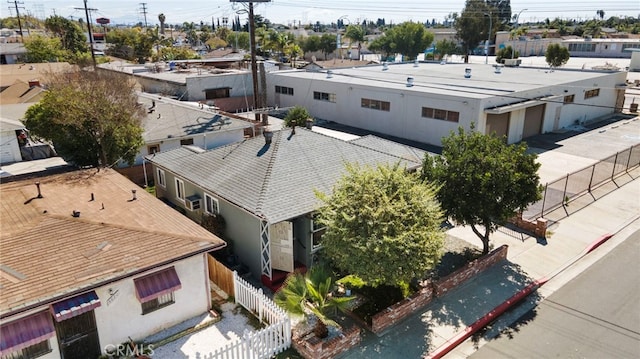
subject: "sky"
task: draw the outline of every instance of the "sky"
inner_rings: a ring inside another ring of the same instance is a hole
[[[93,22],[100,17],[110,18],[112,24],[133,24],[145,21],[145,12],[148,26],[158,24],[158,14],[165,13],[167,24],[181,24],[185,22],[206,23],[211,24],[212,19],[233,18],[239,15],[242,23],[246,22],[247,17],[246,6],[242,3],[234,3],[229,0],[21,0],[17,2],[21,14],[29,14],[42,19],[54,15],[76,18],[85,18],[84,2],[90,10],[90,16]],[[460,13],[465,4],[464,0],[275,0],[267,3],[260,3],[254,0],[254,12],[273,22],[288,25],[300,22],[304,24],[317,22],[331,23],[342,17],[346,24],[384,18],[387,24],[407,21],[422,22],[436,20],[441,23],[448,14],[455,12]],[[611,16],[640,17],[640,0],[564,0],[560,1],[544,0],[511,0],[512,14],[520,13],[519,23],[542,21],[547,18],[578,19],[585,20],[595,18],[597,10],[605,10],[605,19]],[[15,16],[14,0],[10,0],[0,11],[0,17]]]

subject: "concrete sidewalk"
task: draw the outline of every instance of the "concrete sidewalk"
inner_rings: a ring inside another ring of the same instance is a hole
[[[484,337],[490,338],[515,321],[523,314],[581,272],[587,262],[591,263],[602,256],[640,227],[640,167],[627,174],[620,176],[616,180],[597,189],[592,196],[587,194],[570,204],[567,210],[560,208],[548,215],[557,219],[550,227],[551,234],[544,241],[502,228],[492,235],[492,244],[496,247],[506,243],[509,247],[507,262],[501,270],[497,269],[484,272],[469,283],[447,295],[443,300],[428,307],[423,314],[433,322],[429,353],[433,352],[474,322],[533,281],[548,277],[548,282],[530,296],[514,311],[507,313],[494,323]],[[485,342],[482,337],[464,342],[448,354],[444,358],[466,358]],[[479,239],[467,227],[457,227],[450,230],[449,234],[465,239],[474,244],[479,243]],[[605,234],[614,234],[610,241],[586,255],[586,248]],[[483,309],[459,305],[469,302],[475,303],[479,299],[485,304]],[[455,306],[460,307],[459,311],[445,316],[447,320],[440,320],[444,311]]]

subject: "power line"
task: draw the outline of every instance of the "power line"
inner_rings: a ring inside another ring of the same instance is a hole
[[[147,6],[146,8],[147,3],[140,3],[141,7],[142,5],[141,12],[144,16],[144,20],[145,28],[149,27],[148,26],[147,21]]]
[[[16,11],[19,28],[20,32],[21,40],[24,44],[23,31],[20,17],[19,8],[26,9],[22,6],[19,7],[18,4],[22,5],[24,4],[23,2],[13,1],[14,6]],[[8,1],[9,4],[13,3],[10,1]]]

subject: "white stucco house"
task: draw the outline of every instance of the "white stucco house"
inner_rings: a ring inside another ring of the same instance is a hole
[[[468,130],[473,122],[477,130],[483,133],[495,133],[500,136],[506,136],[509,143],[515,143],[534,135],[554,131],[571,125],[587,123],[621,110],[624,102],[626,71],[573,70],[525,67],[502,67],[489,64],[437,63],[417,63],[386,64],[318,71],[289,70],[267,73],[267,99],[270,106],[283,108],[299,105],[304,107],[316,118],[381,134],[438,146],[442,138],[460,126]]]
[[[122,343],[142,339],[161,330],[206,312],[210,307],[210,288],[207,263],[207,254],[226,246],[222,240],[172,209],[113,170],[107,169],[93,169],[1,183],[2,196],[0,238],[2,242],[0,314],[0,355],[4,358],[28,357],[78,359],[95,358]]]

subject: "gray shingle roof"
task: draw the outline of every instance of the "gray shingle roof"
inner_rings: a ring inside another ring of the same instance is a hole
[[[272,223],[293,218],[313,211],[319,204],[313,190],[329,193],[336,182],[345,172],[345,163],[357,163],[361,165],[394,164],[400,162],[401,166],[412,168],[419,166],[421,161],[409,160],[375,149],[338,139],[298,127],[293,136],[290,129],[274,132],[272,143],[267,146],[263,137],[255,137],[242,142],[218,148],[202,153],[195,153],[185,148],[159,153],[148,159],[155,164],[170,171],[204,189],[223,198]]]
[[[372,135],[365,136],[350,140],[350,142],[373,149],[388,153],[405,159],[411,161],[418,162],[422,162],[427,151],[403,144],[392,141]]]

